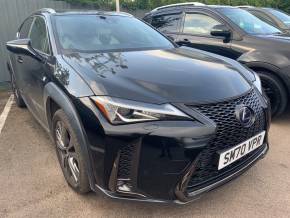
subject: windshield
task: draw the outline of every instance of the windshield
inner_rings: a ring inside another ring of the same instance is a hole
[[[223,8],[218,10],[223,14],[242,29],[249,34],[260,35],[267,35],[281,33],[281,31],[274,27],[262,21],[253,15],[246,11],[241,9],[235,8]]]
[[[270,8],[266,8],[266,10],[272,14],[280,20],[286,25],[290,27],[290,17],[289,15],[278,10],[277,10]]]
[[[173,48],[174,46],[170,41],[152,28],[139,20],[132,17],[125,16],[103,15],[88,15],[81,14],[77,15],[56,15],[54,21],[54,25],[56,29],[58,41],[60,46],[63,50],[73,51],[90,52],[124,50],[133,50],[160,49]]]

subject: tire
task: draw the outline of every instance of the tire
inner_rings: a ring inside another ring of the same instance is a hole
[[[288,104],[288,96],[287,91],[284,85],[280,79],[272,73],[270,73],[266,71],[257,71],[258,75],[260,76],[264,92],[268,97],[270,101],[271,105],[272,113],[272,117],[276,117],[280,115],[285,112]]]
[[[80,194],[87,194],[90,190],[89,182],[85,166],[85,162],[81,152],[80,144],[76,136],[75,130],[71,126],[70,122],[68,118],[62,109],[58,109],[55,113],[52,120],[53,127],[52,131],[56,147],[56,151],[60,166],[62,170],[64,176],[69,186],[75,191]]]
[[[25,102],[24,101],[16,84],[16,82],[15,78],[13,74],[11,74],[11,87],[14,97],[16,104],[19,108],[25,108],[26,106]]]

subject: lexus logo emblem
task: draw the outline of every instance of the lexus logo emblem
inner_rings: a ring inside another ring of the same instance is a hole
[[[241,105],[236,108],[236,117],[239,122],[245,127],[249,127],[253,125],[256,119],[254,111],[250,108],[246,106],[242,105]]]

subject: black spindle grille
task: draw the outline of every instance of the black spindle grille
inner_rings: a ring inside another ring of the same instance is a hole
[[[250,156],[254,156],[257,152],[252,152],[229,166],[219,171],[217,167],[218,158],[217,151],[221,151],[225,149],[230,148],[243,142],[266,129],[265,113],[261,105],[260,100],[254,89],[251,92],[237,99],[215,104],[211,104],[196,106],[189,106],[198,111],[216,123],[217,127],[216,135],[202,152],[196,167],[196,170],[191,179],[188,185],[188,191],[193,191],[203,186],[220,177],[239,165],[251,159]],[[255,113],[256,118],[255,122],[251,127],[247,128],[241,125],[241,123],[236,119],[235,112],[237,105],[244,105],[250,107]]]

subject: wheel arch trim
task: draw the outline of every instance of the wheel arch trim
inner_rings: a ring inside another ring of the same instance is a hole
[[[242,63],[251,69],[259,69],[267,71],[274,74],[277,78],[279,78],[281,82],[282,82],[284,86],[287,91],[288,96],[290,96],[290,76],[288,76],[278,67],[269,63],[261,62],[251,62],[247,63]]]
[[[85,165],[91,189],[95,191],[95,180],[93,176],[93,172],[91,164],[89,152],[88,147],[88,141],[80,118],[74,105],[69,97],[65,94],[66,93],[54,83],[52,82],[45,84],[43,98],[44,96],[45,113],[50,132],[50,135],[53,139],[52,130],[52,118],[51,120],[52,115],[50,111],[50,98],[64,111],[68,118],[73,128],[76,132],[76,137],[80,143],[81,151],[85,161]]]
[[[267,70],[273,71],[274,73],[279,71],[280,69],[280,68],[272,64],[264,62],[260,62],[256,61],[252,62],[244,62],[242,61],[240,62],[250,68],[261,68]]]

